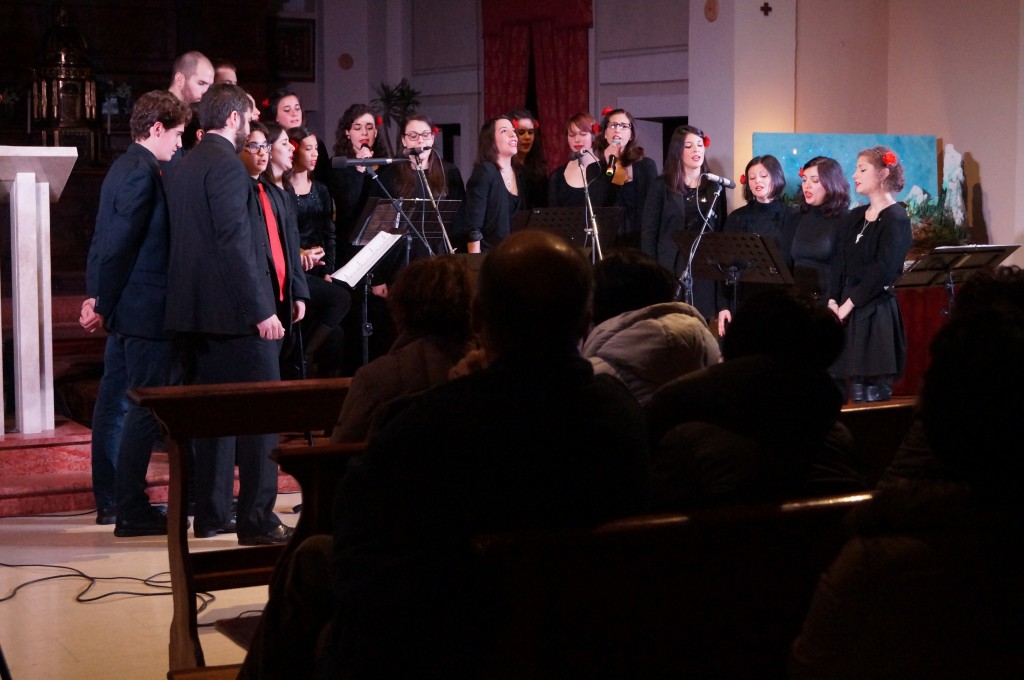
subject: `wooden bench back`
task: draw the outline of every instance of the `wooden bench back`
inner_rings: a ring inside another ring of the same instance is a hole
[[[196,592],[218,590],[269,584],[275,563],[290,546],[267,546],[191,552],[188,544],[187,493],[188,457],[183,455],[191,439],[202,437],[318,431],[334,424],[350,385],[350,378],[142,388],[130,390],[129,399],[151,410],[166,430],[169,462],[168,545],[173,608],[169,650],[171,671],[206,665],[198,635]],[[305,535],[312,530],[300,517]],[[357,445],[349,448],[353,453],[361,448]]]
[[[853,506],[871,499],[869,494],[757,507],[705,511],[688,515],[660,515],[624,519],[593,529],[545,535],[492,535],[477,537],[475,547],[484,576],[484,598],[492,608],[485,618],[494,625],[486,634],[495,644],[486,677],[504,678],[609,677],[783,677],[789,644],[798,632],[818,578],[838,552],[846,537],[842,519]]]

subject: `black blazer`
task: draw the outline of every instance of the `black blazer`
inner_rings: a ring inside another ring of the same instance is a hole
[[[464,209],[467,241],[481,241],[481,251],[487,251],[509,236],[514,215],[513,204],[514,197],[508,192],[497,165],[489,160],[476,163],[466,188],[466,199]],[[515,171],[520,192],[518,209],[528,209],[527,183],[521,168]]]
[[[111,166],[102,185],[95,232],[89,249],[86,278],[88,296],[96,298],[95,311],[103,316],[105,328],[110,332],[153,339],[165,339],[169,337],[164,328],[169,238],[167,202],[157,159],[149,150],[134,142]]]
[[[284,190],[260,178],[259,182],[263,185],[273,208],[284,252],[287,269],[285,279],[286,287],[282,301],[266,228],[266,225],[259,200],[255,180],[251,184],[251,190],[257,212],[253,215],[254,235],[257,250],[262,256],[262,261],[266,268],[266,274],[271,280],[279,318],[286,328],[290,328],[292,303],[297,299],[309,301],[308,285],[301,266],[300,242],[294,198]]]
[[[256,334],[256,324],[277,313],[273,286],[264,255],[256,247],[265,248],[265,238],[255,239],[252,212],[256,200],[251,181],[231,142],[218,134],[208,133],[178,164],[169,182],[170,243],[166,327],[174,331],[229,335]]]

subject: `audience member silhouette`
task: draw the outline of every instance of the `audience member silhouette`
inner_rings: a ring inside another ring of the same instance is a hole
[[[624,249],[611,252],[595,266],[594,321],[596,325],[586,339],[581,354],[592,362],[596,373],[606,373],[621,379],[641,403],[645,404],[660,386],[685,374],[720,362],[720,350],[702,315],[692,306],[674,300],[676,281],[670,272],[652,258],[635,249]]]
[[[1024,407],[1024,271],[1006,267],[993,273],[979,273],[965,283],[950,321],[936,336],[920,399],[921,423],[934,458],[946,468],[945,478],[907,480],[880,489],[871,504],[850,517],[856,533],[820,581],[802,631],[792,648],[791,675],[800,678],[965,678],[1014,678],[1024,676],[1024,581],[1020,569],[1024,545],[1024,519],[1019,500],[1019,484],[1024,472],[1024,459],[1020,454],[1020,416]]]
[[[656,392],[647,409],[652,440],[653,494],[656,508],[678,510],[698,505],[756,502],[820,495],[863,489],[864,483],[852,459],[852,438],[837,420],[843,399],[826,370],[842,348],[842,330],[833,316],[807,299],[797,298],[776,287],[751,296],[739,310],[723,343],[724,362],[672,381]]]
[[[332,435],[333,442],[368,440],[376,428],[375,424],[393,400],[415,394],[447,382],[449,370],[469,351],[472,334],[470,323],[470,307],[473,291],[472,275],[464,261],[451,254],[415,261],[403,270],[390,290],[387,302],[398,332],[398,337],[389,352],[357,370]]]
[[[380,428],[363,456],[351,465],[336,495],[334,540],[307,540],[278,572],[261,625],[239,677],[310,677],[315,669],[325,677],[468,677],[487,655],[486,644],[468,551],[470,537],[483,531],[551,530],[595,523],[643,511],[647,493],[646,430],[641,409],[620,382],[594,373],[574,349],[590,319],[591,269],[580,253],[560,238],[536,229],[511,235],[493,249],[483,263],[472,313],[490,365],[485,369],[425,393]],[[316,653],[326,616],[331,622]],[[334,600],[323,588],[332,580]]]

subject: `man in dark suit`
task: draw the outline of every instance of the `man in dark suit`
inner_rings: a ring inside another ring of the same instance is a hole
[[[93,484],[100,524],[111,524],[116,513],[115,536],[166,534],[166,514],[150,506],[146,492],[146,471],[160,427],[148,410],[125,402],[128,387],[167,385],[173,345],[164,328],[168,242],[168,211],[158,162],[168,160],[181,145],[182,130],[191,116],[189,108],[167,91],[152,91],[138,98],[129,121],[134,142],[112,165],[102,185],[96,231],[88,255],[87,286],[90,297],[82,305],[80,324],[91,333],[103,326],[108,332],[104,361],[104,371],[93,416]]]
[[[293,272],[299,266],[298,251],[285,250],[283,285],[279,281],[266,226],[255,218],[261,209],[249,177],[237,155],[249,132],[251,110],[246,92],[234,84],[213,85],[199,103],[199,117],[204,139],[178,164],[168,190],[171,230],[166,327],[179,334],[194,384],[279,380],[278,356],[285,329],[280,313],[290,322],[302,319],[308,294],[301,276]],[[291,532],[273,512],[277,486],[277,466],[268,457],[276,437],[264,435],[195,440],[197,493],[194,532],[197,537],[210,537],[237,529],[229,518],[236,454],[240,479],[237,530],[240,544],[251,545],[286,542]]]

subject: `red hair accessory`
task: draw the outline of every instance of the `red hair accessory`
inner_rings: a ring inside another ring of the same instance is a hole
[[[432,128],[432,135],[436,136],[440,134],[441,132],[440,128],[439,128],[435,126],[435,127]]]
[[[289,139],[289,144],[292,146],[293,150],[297,152],[299,149],[299,145],[296,141]]]
[[[710,137],[706,135],[704,135],[702,139],[703,143],[705,147],[706,148],[710,146]]]
[[[891,166],[895,165],[899,161],[895,153],[891,151],[888,151],[883,154],[882,158],[883,162],[886,166]]]
[[[538,119],[533,119],[535,131],[540,129],[540,123]]]
[[[596,122],[592,124],[591,128],[594,134],[598,134],[600,131],[600,126]]]
[[[742,174],[740,178],[740,184],[744,186],[747,182],[747,178],[745,174]]]
[[[383,125],[383,119],[380,115],[376,116],[375,121],[377,127],[382,127]]]
[[[614,108],[609,106],[602,109],[601,115],[604,117],[608,116],[611,112],[615,110]]]
[[[264,98],[260,103],[264,108],[269,108],[269,100],[268,98]]]
[[[513,128],[517,131],[520,129],[520,125],[518,119],[512,119],[511,121]]]
[[[804,178],[804,170],[802,167],[798,172],[799,177],[802,179]]]

